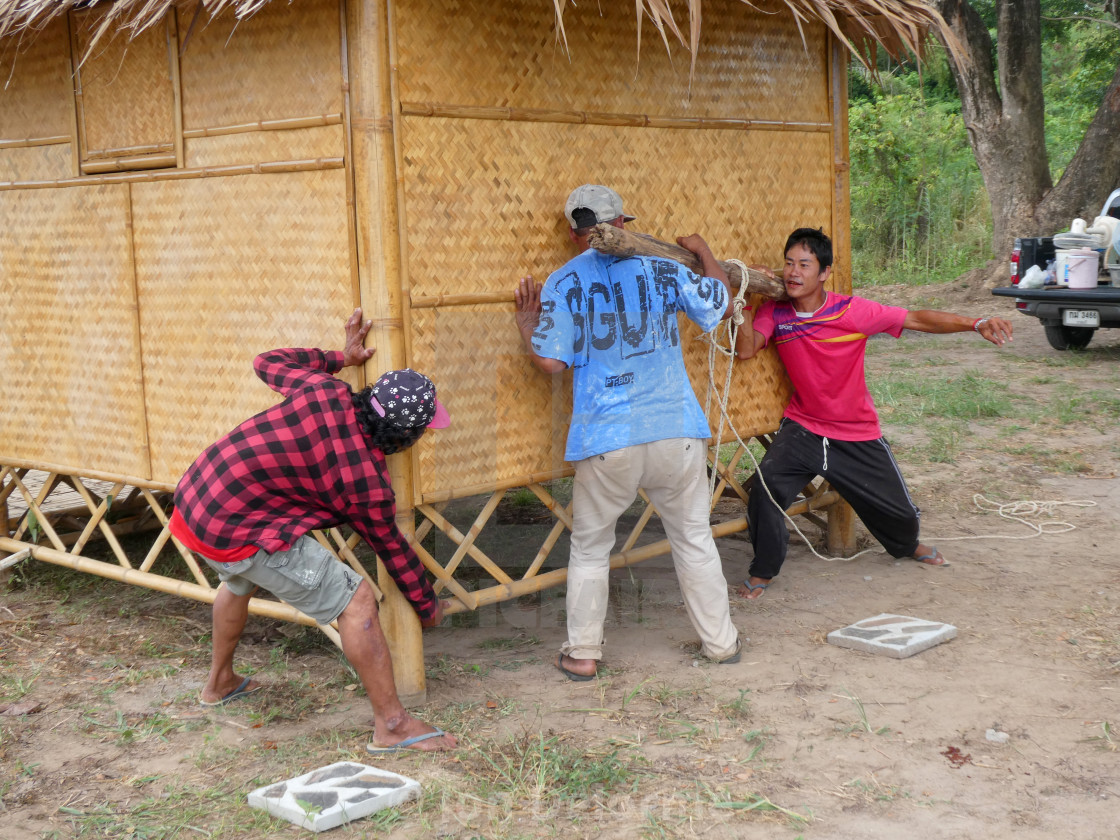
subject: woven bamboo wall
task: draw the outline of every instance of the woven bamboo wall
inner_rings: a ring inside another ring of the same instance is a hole
[[[116,185],[53,190],[0,190],[0,299],[3,315],[0,333],[0,369],[3,373],[3,401],[0,405],[0,455],[47,465],[80,465],[128,476],[146,476],[148,471],[140,352],[129,236],[128,186]]]
[[[805,43],[789,15],[765,15],[731,0],[704,4],[704,38],[690,100],[687,56],[677,50],[671,62],[653,28],[644,26],[641,62],[635,70],[633,10],[612,4],[581,4],[565,13],[571,61],[555,43],[551,7],[529,0],[495,4],[437,2],[409,2],[397,7],[398,87],[402,110],[400,155],[407,229],[407,283],[412,297],[509,291],[524,272],[543,280],[572,255],[561,210],[569,189],[583,182],[608,183],[620,191],[638,220],[629,227],[666,239],[700,231],[719,256],[780,266],[785,236],[805,223],[832,230],[834,176],[826,34],[820,25],[805,25]],[[445,385],[445,401],[457,423],[420,443],[418,497],[437,498],[463,487],[511,483],[528,475],[561,469],[569,384],[537,374],[522,352],[509,306],[478,305],[414,309],[410,315],[412,363]],[[774,430],[788,397],[788,383],[775,354],[768,352],[734,370],[732,420],[743,437]],[[707,346],[687,339],[684,347],[693,382],[703,405],[708,383]],[[471,26],[445,26],[442,20],[469,17]],[[719,362],[716,380],[722,385],[725,361]]]
[[[144,378],[153,480],[175,482],[203,448],[250,415],[276,402],[275,394],[253,376],[252,360],[260,351],[285,346],[342,347],[342,320],[354,305],[348,254],[344,169],[322,171],[158,182],[133,185],[136,272],[145,352]]]
[[[0,123],[0,141],[70,135],[74,104],[68,66],[69,44],[65,21],[55,21],[32,39],[11,39],[0,45]]]
[[[253,356],[278,346],[341,347],[343,320],[357,303],[343,118],[339,0],[304,0],[298,4],[272,3],[236,29],[231,14],[193,30],[181,67],[186,166],[197,170],[155,172],[153,181],[74,187],[71,144],[58,142],[80,113],[88,153],[149,144],[174,146],[173,89],[166,38],[177,30],[180,44],[187,38],[192,10],[179,11],[180,25],[157,26],[122,50],[123,37],[101,40],[82,67],[83,96],[78,108],[65,71],[71,49],[83,56],[95,12],[79,14],[72,46],[65,25],[21,53],[14,93],[0,98],[0,182],[67,180],[54,188],[0,189],[0,369],[4,369],[4,399],[0,403],[0,457],[174,484],[200,450],[250,414],[276,401],[276,395],[252,375]],[[265,174],[220,174],[200,167],[277,167]],[[54,136],[54,145],[28,146],[6,137],[10,130],[24,138]]]
[[[24,180],[53,180],[69,177],[72,169],[72,160],[71,145],[66,143],[23,147],[0,148],[0,182]]]
[[[78,70],[82,90],[81,127],[86,154],[143,146],[163,145],[170,148],[175,141],[174,116],[175,101],[169,64],[168,31],[164,25],[156,25],[131,38],[126,33],[117,32],[99,39],[95,50],[87,54],[88,47],[106,12],[94,10],[74,16],[76,55],[85,59]]]
[[[345,151],[344,127],[339,124],[310,128],[279,131],[257,131],[186,139],[186,166],[191,167],[210,167],[243,163],[247,161],[258,162],[343,158]]]
[[[499,4],[472,0],[411,0],[394,5],[399,61],[399,93],[402,103],[433,103],[654,115],[779,120],[828,120],[827,89],[824,83],[823,27],[812,22],[804,25],[808,56],[797,27],[785,6],[770,4],[771,16],[753,11],[737,0],[707,0],[703,5],[703,31],[695,80],[689,97],[689,55],[674,42],[670,58],[658,33],[647,21],[642,28],[641,60],[636,66],[636,35],[633,3],[597,2],[566,3],[564,17],[570,58],[555,35],[553,4],[536,0],[505,0]],[[687,31],[688,17],[677,8],[678,23]]]
[[[228,13],[205,25],[199,20],[181,58],[183,125],[185,130],[342,112],[340,21],[338,0],[302,0],[291,2],[268,2],[260,11],[242,22]],[[193,4],[179,11],[179,41],[186,38],[194,11]]]

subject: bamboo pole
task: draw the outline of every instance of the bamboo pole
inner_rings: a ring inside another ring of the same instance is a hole
[[[373,323],[367,341],[378,350],[372,363],[388,370],[409,364],[405,306],[406,282],[403,253],[402,200],[400,196],[395,96],[391,64],[391,18],[388,0],[354,0],[345,3],[349,78],[345,79],[348,89],[357,240],[357,253],[362,306]],[[378,563],[378,583],[385,596],[379,611],[383,627],[389,640],[398,692],[405,703],[422,702],[426,695],[421,628],[415,612],[401,594],[382,563]],[[396,522],[407,538],[413,535],[413,463],[408,452],[389,457],[391,483],[399,503]]]
[[[349,55],[349,44],[346,2],[342,0],[339,4],[340,72],[344,152],[346,177],[345,188],[348,254],[350,271],[352,303],[355,307],[361,306],[361,293],[360,270],[358,258],[356,188],[354,165],[349,90],[350,86]],[[365,374],[365,365],[357,370],[358,388],[364,388],[366,383]]]
[[[113,483],[118,482],[135,487],[142,487],[152,490],[166,492],[173,492],[176,488],[176,484],[156,481],[146,478],[140,478],[101,471],[83,469],[79,474],[71,467],[38,461],[27,461],[19,459],[4,458],[2,465],[6,468],[4,473],[0,473],[1,480],[7,472],[7,468],[18,470],[34,470],[59,473],[74,477],[108,482]]]
[[[179,581],[136,569],[124,568],[89,558],[74,556],[45,546],[31,546],[7,537],[0,537],[0,551],[18,552],[28,548],[34,559],[129,584],[206,603],[212,604],[219,590],[186,581]],[[312,618],[285,603],[256,598],[251,598],[249,610],[254,614],[305,625],[323,628]],[[338,638],[336,633],[331,641]]]
[[[840,293],[850,293],[852,289],[850,210],[850,171],[848,125],[848,101],[847,94],[849,53],[833,34],[829,32],[828,43],[830,52],[828,64],[829,103],[832,117],[833,182],[831,235],[834,247],[834,269],[831,284]]]
[[[420,504],[434,504],[474,495],[518,487],[529,486],[543,482],[573,475],[572,467],[515,477],[500,481],[462,487],[446,490],[421,493]]]
[[[173,142],[152,144],[91,151],[87,153],[87,161],[91,161],[109,158],[117,158],[129,156],[142,156],[175,151]]]
[[[74,15],[66,15],[66,25],[70,48],[67,52],[68,71],[73,93],[73,107],[70,115],[71,127],[73,138],[71,152],[72,174],[80,178],[83,147],[85,139],[83,95],[79,71],[80,61],[78,50],[78,37],[75,27]]]
[[[148,182],[168,180],[189,180],[197,178],[328,170],[344,168],[344,157],[329,157],[314,159],[267,162],[251,164],[236,164],[220,166],[174,169],[146,172],[136,172],[65,179],[34,181],[12,181],[0,182],[0,190],[19,189],[46,189],[62,187],[81,187],[132,182]]]
[[[337,113],[329,113],[320,115],[259,121],[232,125],[196,128],[184,130],[182,135],[187,139],[193,139],[262,131],[281,131],[344,124],[344,115]]]
[[[173,142],[175,166],[180,167],[185,166],[185,152],[183,130],[182,86],[181,84],[179,42],[177,20],[177,9],[172,8],[165,18],[165,40],[167,49],[170,80],[173,99]]]
[[[108,172],[115,172],[132,171],[146,169],[156,169],[176,166],[176,156],[173,152],[169,154],[141,155],[132,157],[89,160],[82,164],[82,172],[88,174],[100,174]]]
[[[828,122],[742,119],[730,118],[698,118],[568,110],[481,106],[434,103],[402,102],[401,115],[411,116],[502,121],[580,124],[612,126],[687,129],[798,131],[803,132],[829,132],[833,125]]]
[[[514,301],[514,296],[512,291],[457,294],[441,294],[432,296],[410,295],[410,305],[415,309],[498,303],[509,303]]]
[[[72,142],[72,138],[67,135],[50,137],[0,140],[0,150],[5,149],[35,147],[51,145],[59,145]]]
[[[698,274],[702,273],[702,264],[694,253],[678,245],[662,242],[650,236],[631,232],[608,224],[597,224],[587,239],[591,247],[602,253],[622,257],[641,255],[665,258],[678,262]],[[762,272],[747,268],[747,291],[751,294],[757,294],[775,300],[781,300],[786,298],[784,286],[780,280],[772,280]],[[720,265],[725,270],[732,288],[738,288],[743,281],[742,272],[737,265],[721,261]]]

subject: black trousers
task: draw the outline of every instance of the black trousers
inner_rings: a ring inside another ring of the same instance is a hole
[[[873,536],[894,557],[912,556],[919,543],[920,512],[911,499],[889,446],[884,438],[868,441],[842,441],[825,438],[786,418],[758,468],[767,488],[757,479],[750,493],[748,505],[749,534],[754,550],[749,576],[770,579],[778,574],[785,559],[788,545],[788,531],[782,513],[814,477],[823,476],[851,506]]]

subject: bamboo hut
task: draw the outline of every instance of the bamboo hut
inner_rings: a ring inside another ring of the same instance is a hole
[[[535,374],[522,352],[511,315],[512,284],[528,270],[542,277],[569,257],[561,208],[569,189],[585,181],[610,183],[623,193],[640,229],[662,239],[700,230],[720,256],[779,264],[784,234],[802,224],[822,225],[837,245],[836,289],[850,289],[846,75],[850,51],[869,42],[915,47],[934,13],[910,0],[790,0],[758,4],[713,0],[703,5],[703,32],[678,33],[662,1],[631,4],[458,0],[120,0],[0,1],[0,556],[33,558],[204,601],[213,600],[213,582],[166,530],[171,491],[198,451],[276,396],[250,374],[254,354],[278,346],[339,347],[343,318],[359,304],[374,324],[369,343],[378,353],[352,383],[409,365],[432,375],[455,422],[392,463],[401,520],[444,595],[465,611],[561,582],[565,572],[544,562],[570,518],[547,482],[570,474],[562,459],[570,386]],[[513,574],[476,543],[506,491],[527,487],[551,509],[556,524]],[[789,387],[772,352],[733,369],[730,420],[743,438],[763,440],[777,426]],[[382,569],[375,571],[402,697],[423,697],[422,651],[416,619]],[[444,517],[444,504],[479,493],[488,498],[469,528]],[[702,405],[710,372],[703,344],[689,341],[689,364]],[[635,548],[639,527],[613,562],[627,564],[666,550],[662,543]],[[143,558],[122,550],[117,535],[149,528],[152,538]],[[356,566],[354,535],[335,531],[318,537]],[[741,451],[721,469],[720,493],[743,494],[736,472]],[[254,600],[253,612],[312,623],[276,601]],[[181,557],[181,576],[152,570],[165,548]],[[821,486],[797,504],[806,513],[836,500]],[[454,550],[438,557],[423,546],[426,533],[448,537]],[[109,561],[87,556],[94,539],[109,544]],[[715,526],[717,535],[744,528],[742,516]],[[459,576],[469,566],[487,581],[467,587]],[[833,516],[833,536],[844,541],[843,510]]]

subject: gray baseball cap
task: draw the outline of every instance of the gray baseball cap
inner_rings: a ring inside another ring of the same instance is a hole
[[[612,221],[620,216],[627,222],[633,221],[636,217],[623,213],[623,201],[620,195],[609,187],[593,184],[584,184],[572,191],[567,200],[565,207],[565,215],[571,227],[575,229]]]

